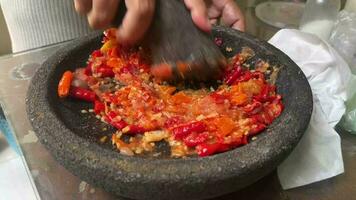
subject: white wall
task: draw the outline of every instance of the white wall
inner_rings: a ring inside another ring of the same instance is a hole
[[[5,22],[1,8],[0,6],[0,56],[2,55],[11,53],[11,44],[9,35]]]

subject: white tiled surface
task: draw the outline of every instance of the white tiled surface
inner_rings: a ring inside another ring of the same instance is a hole
[[[24,156],[20,156],[8,146],[0,131],[0,200],[38,200],[35,190],[33,189],[31,180],[30,180],[25,167],[22,160]]]

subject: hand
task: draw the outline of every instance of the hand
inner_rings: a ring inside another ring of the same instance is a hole
[[[211,25],[217,23],[218,19],[221,18],[222,23],[227,26],[243,31],[244,31],[244,19],[240,9],[233,0],[184,0],[187,7],[191,11],[192,19],[197,26],[204,31],[210,31]],[[123,21],[118,30],[117,36],[122,43],[129,44],[134,44],[142,38],[149,27],[154,14],[155,0],[125,0],[127,11]],[[76,11],[82,14],[86,14],[91,27],[105,29],[103,28],[108,28],[116,15],[117,10],[120,0],[74,0]]]
[[[240,9],[237,5],[234,0],[184,0],[187,7],[191,10],[192,18],[195,24],[201,29],[206,31],[210,31],[211,24],[216,24],[220,18],[222,24],[229,27],[242,31],[245,31],[245,26],[244,17]]]
[[[129,45],[138,42],[142,38],[149,27],[154,14],[155,0],[125,0],[127,11],[121,25],[120,26],[117,33],[117,36],[121,42]],[[109,27],[112,21],[114,21],[120,0],[74,0],[75,6],[76,11],[82,14],[86,14],[90,26],[94,28],[100,29],[104,29]]]

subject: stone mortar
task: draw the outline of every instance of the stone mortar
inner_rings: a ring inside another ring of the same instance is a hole
[[[281,69],[276,83],[278,92],[282,95],[285,109],[279,118],[253,141],[247,145],[227,152],[203,158],[194,157],[181,159],[173,159],[165,157],[130,157],[122,155],[111,148],[98,143],[95,136],[99,131],[100,123],[96,119],[83,117],[79,110],[89,107],[81,102],[68,99],[62,100],[57,97],[57,84],[64,71],[84,66],[89,54],[94,50],[100,48],[102,35],[97,33],[82,38],[61,49],[44,63],[32,79],[27,96],[27,113],[34,129],[40,140],[59,163],[88,183],[101,187],[110,192],[123,197],[135,199],[202,199],[214,197],[235,191],[255,182],[275,169],[290,153],[297,144],[305,131],[309,123],[313,106],[311,89],[305,76],[299,67],[286,55],[268,43],[257,39],[249,35],[225,27],[215,27],[213,33],[214,37],[221,37],[223,41],[222,50],[226,56],[232,56],[246,46],[254,50],[256,54],[252,60],[262,59]],[[228,46],[234,50],[230,52],[225,51]]]

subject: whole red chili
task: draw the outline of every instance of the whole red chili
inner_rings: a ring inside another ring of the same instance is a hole
[[[66,71],[62,76],[62,77],[58,85],[58,96],[62,98],[65,97],[67,97],[70,92],[71,84],[71,83],[73,79],[73,73],[70,71]]]
[[[107,115],[107,122],[119,130],[121,130],[127,126],[128,124],[123,120],[122,119],[118,120],[117,119],[118,114],[113,111],[110,111]]]
[[[203,132],[205,133],[199,133],[201,134],[195,133],[193,133],[189,135],[183,139],[184,143],[189,147],[194,147],[205,142],[208,138],[209,137],[209,133],[207,132]]]
[[[205,122],[197,121],[199,122],[194,122],[192,123],[179,126],[173,129],[172,132],[176,140],[177,139],[182,139],[189,134],[193,132],[197,132],[198,133],[202,132],[206,130],[206,125],[203,123]]]
[[[244,71],[244,73],[234,82],[244,82],[248,81],[253,78],[252,73],[249,71]]]
[[[232,85],[235,81],[239,79],[239,77],[243,74],[243,70],[241,66],[239,65],[237,65],[231,72],[226,75],[228,76],[225,76],[225,80],[224,78],[226,84],[228,85]]]
[[[229,145],[221,143],[214,143],[210,144],[204,143],[196,146],[196,150],[199,156],[202,157],[208,156],[219,152],[223,152],[228,150],[230,149]]]
[[[89,102],[94,102],[96,99],[96,94],[94,92],[83,88],[72,86],[70,90],[70,96],[77,99],[83,100]]]

